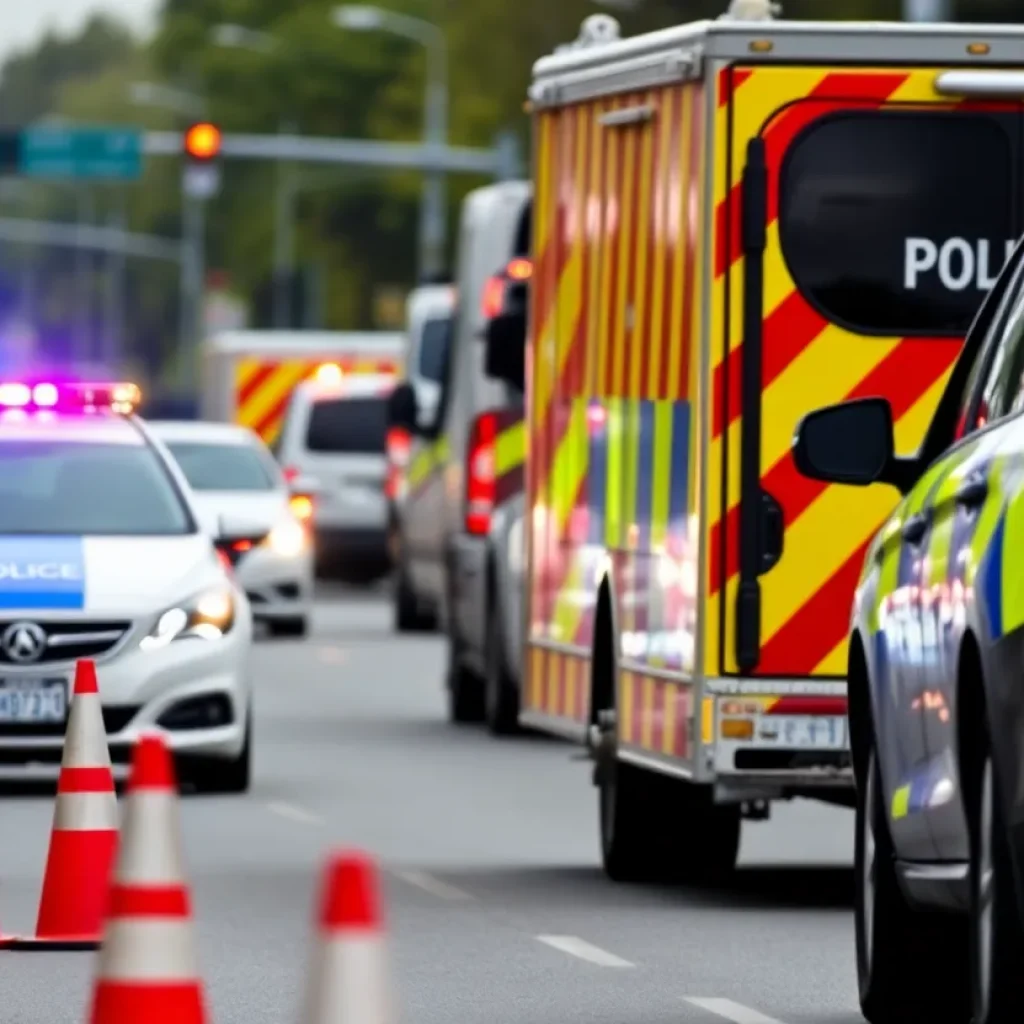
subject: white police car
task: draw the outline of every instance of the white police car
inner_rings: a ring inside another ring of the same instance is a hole
[[[161,727],[178,757],[183,778],[208,791],[239,792],[248,789],[252,751],[251,694],[248,658],[252,642],[252,615],[246,596],[235,583],[229,564],[212,542],[262,541],[261,532],[244,523],[205,522],[194,506],[185,480],[170,453],[131,412],[139,397],[134,385],[0,383],[0,764],[59,761],[76,658],[96,660],[106,730],[115,762],[126,760],[132,743],[142,728]]]

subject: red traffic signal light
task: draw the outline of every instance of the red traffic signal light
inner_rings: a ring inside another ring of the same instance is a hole
[[[222,133],[218,127],[208,122],[202,122],[191,125],[185,133],[184,146],[186,155],[193,160],[200,161],[210,161],[220,156],[222,140]]]

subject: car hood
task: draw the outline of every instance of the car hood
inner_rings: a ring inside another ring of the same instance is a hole
[[[288,504],[287,495],[280,491],[264,492],[215,492],[206,491],[199,493],[193,492],[193,502],[204,523],[214,523],[220,517],[228,517],[233,521],[268,530],[274,527],[286,512]]]
[[[47,617],[110,615],[134,618],[141,614],[155,613],[225,578],[225,573],[206,534],[166,537],[52,537],[36,536],[0,537],[0,615],[47,612]]]

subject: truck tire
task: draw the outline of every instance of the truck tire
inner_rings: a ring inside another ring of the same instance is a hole
[[[488,614],[487,637],[485,656],[486,670],[484,685],[485,707],[485,720],[491,734],[495,736],[512,736],[519,731],[518,718],[520,707],[520,695],[516,680],[510,677],[507,667],[503,622],[500,608],[492,601]]]
[[[394,619],[396,631],[401,633],[424,632],[432,631],[436,624],[432,616],[420,610],[418,600],[410,585],[407,574],[400,562],[395,574],[394,593]]]
[[[480,677],[465,666],[461,654],[461,642],[458,637],[456,628],[450,620],[448,626],[448,667],[446,675],[446,685],[448,696],[448,709],[449,721],[455,724],[473,724],[483,722],[485,714],[484,682]]]
[[[855,823],[855,932],[859,996],[863,1016],[872,1024],[901,1024],[909,1020],[937,1020],[964,1023],[970,1019],[968,978],[967,931],[961,916],[914,912],[900,890],[875,754],[870,751],[864,786],[859,787]]]
[[[712,884],[728,879],[735,867],[740,833],[739,806],[714,806],[710,789],[654,773],[620,761],[605,764],[598,775],[602,864],[609,877],[618,882]]]

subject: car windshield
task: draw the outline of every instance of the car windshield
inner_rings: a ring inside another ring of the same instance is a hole
[[[0,441],[0,534],[139,536],[183,535],[193,531],[192,519],[154,450],[138,445],[68,442],[30,442],[20,441]]]
[[[198,491],[230,491],[265,492],[275,489],[275,483],[264,461],[251,445],[192,442],[168,442],[167,446],[176,459],[191,487]]]
[[[317,401],[312,405],[307,431],[307,447],[309,451],[335,454],[384,454],[386,449],[387,417],[387,398],[378,396],[368,396]]]

